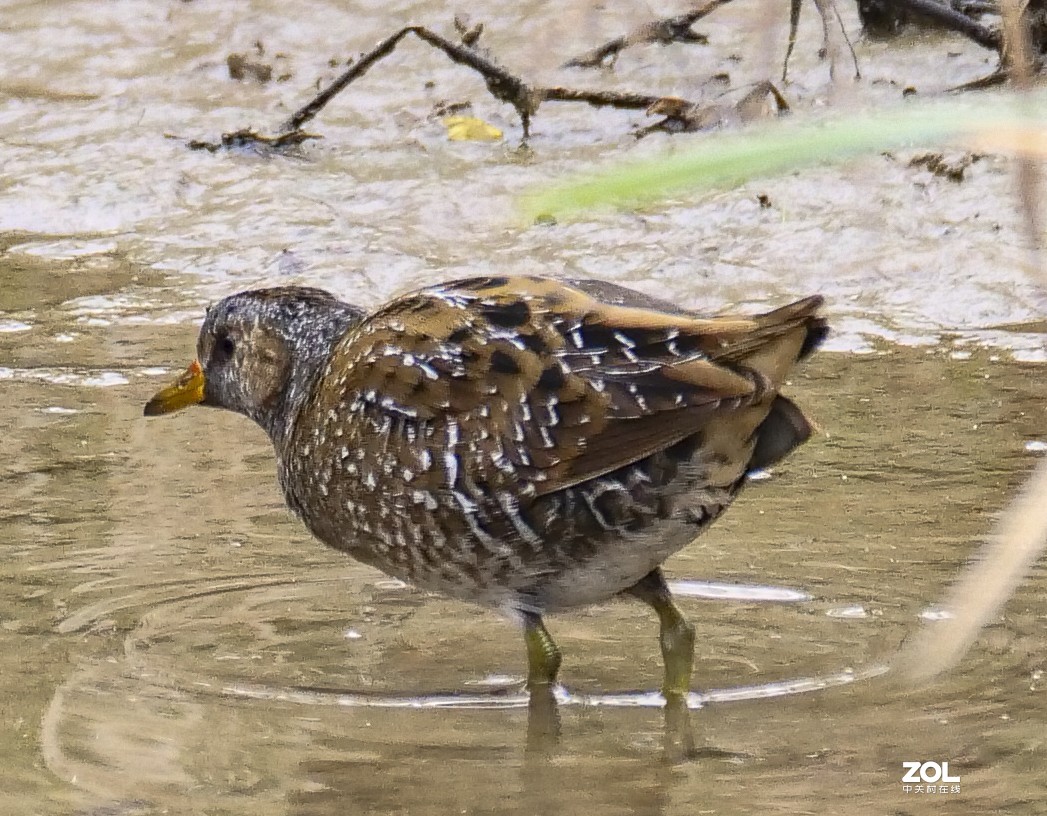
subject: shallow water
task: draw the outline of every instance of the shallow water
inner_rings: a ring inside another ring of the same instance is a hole
[[[956,671],[919,694],[893,691],[874,676],[916,627],[935,624],[937,602],[1034,463],[1044,431],[1043,334],[998,328],[1040,318],[1046,298],[1026,265],[1006,160],[984,157],[958,185],[890,156],[778,178],[636,214],[601,214],[572,224],[524,228],[513,218],[513,200],[525,188],[597,161],[685,142],[626,135],[644,116],[548,105],[539,112],[529,156],[515,150],[519,124],[469,77],[413,43],[313,123],[326,138],[295,159],[189,152],[163,133],[206,138],[248,124],[273,125],[302,101],[314,78],[332,75],[326,59],[362,51],[401,22],[423,20],[446,31],[452,12],[421,5],[141,3],[6,4],[0,89],[0,250],[0,614],[0,812],[9,813],[783,813],[1046,812],[1044,660],[1047,575],[1038,567]],[[141,403],[189,359],[203,302],[263,281],[311,282],[367,304],[414,283],[488,269],[612,278],[705,309],[775,303],[816,290],[827,293],[838,352],[817,354],[790,387],[824,432],[746,493],[725,518],[667,565],[700,632],[692,722],[702,753],[696,762],[667,763],[655,690],[661,673],[654,621],[640,605],[616,602],[549,620],[564,653],[561,745],[548,757],[527,752],[520,635],[494,614],[411,590],[314,543],[282,508],[267,440],[244,419],[202,410],[146,422]],[[635,23],[635,11],[573,9],[551,43],[546,6],[496,4],[484,40],[506,62],[558,82],[697,93],[687,77],[707,76],[733,52],[747,55],[759,7],[708,20],[715,48],[642,48],[622,56],[614,73],[557,73],[555,63]],[[988,71],[984,54],[963,44],[928,38],[900,51],[859,43],[866,81],[833,89],[810,47],[798,50],[788,91],[799,115],[825,105],[869,104],[897,97],[906,83],[930,92]],[[427,116],[435,100],[462,98],[509,135],[509,145],[452,144]],[[229,81],[224,57],[259,40],[293,78],[266,87]],[[905,793],[902,761],[948,761],[960,793]],[[745,57],[728,63],[736,86],[761,67]],[[818,40],[809,11],[801,44]],[[934,70],[947,50],[949,75]]]
[[[1039,569],[956,672],[924,693],[903,696],[867,679],[925,619],[1034,458],[1024,447],[1043,431],[1039,366],[989,359],[988,353],[957,361],[941,350],[892,349],[872,355],[819,354],[791,389],[826,430],[771,476],[755,483],[721,523],[667,565],[672,578],[684,581],[681,604],[701,632],[696,680],[708,704],[692,717],[705,758],[671,768],[662,761],[660,712],[632,689],[654,690],[661,674],[653,620],[638,604],[617,603],[556,617],[549,623],[566,654],[562,679],[574,699],[562,704],[563,742],[551,760],[540,764],[525,754],[526,713],[518,692],[524,654],[515,628],[490,613],[414,591],[318,546],[282,510],[266,440],[243,419],[206,410],[147,423],[139,408],[157,380],[126,361],[111,368],[129,384],[106,387],[37,379],[9,382],[3,412],[5,438],[3,624],[8,812],[242,812],[467,812],[688,812],[696,804],[714,813],[820,811],[879,802],[879,810],[918,806],[900,786],[902,760],[944,759],[962,776],[961,791],[936,803],[949,812],[1041,799],[1045,573]],[[166,345],[141,332],[139,352],[163,357]],[[168,333],[189,343],[188,326]]]

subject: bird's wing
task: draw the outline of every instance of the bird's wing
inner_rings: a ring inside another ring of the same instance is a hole
[[[425,446],[425,460],[445,463],[429,475],[430,487],[453,488],[459,478],[495,488],[512,485],[518,495],[541,495],[599,476],[663,449],[700,430],[706,418],[772,399],[783,374],[798,358],[818,301],[802,301],[780,318],[702,318],[609,284],[565,283],[549,279],[488,277],[451,282],[404,295],[367,317],[338,343],[325,379],[336,378],[346,401],[390,437],[383,444]]]

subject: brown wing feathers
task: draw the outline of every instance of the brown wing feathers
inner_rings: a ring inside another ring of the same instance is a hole
[[[338,368],[346,373],[346,388],[362,393],[374,408],[426,422],[440,414],[455,417],[460,448],[474,452],[466,467],[476,467],[480,479],[522,478],[533,483],[536,494],[551,492],[626,465],[699,431],[706,417],[742,406],[767,403],[749,432],[768,416],[768,445],[756,448],[763,458],[778,458],[800,432],[795,405],[774,396],[795,361],[819,343],[827,329],[816,313],[822,299],[809,298],[754,318],[699,318],[685,312],[650,309],[651,298],[633,295],[640,305],[629,303],[629,290],[603,284],[615,301],[601,300],[577,287],[542,278],[489,278],[455,282],[402,297],[368,318],[340,343]],[[491,461],[511,463],[516,472],[492,471]]]
[[[767,464],[780,458],[810,434],[810,428],[800,411],[784,398],[770,402],[798,357],[825,336],[825,323],[815,316],[822,299],[810,298],[756,318],[721,318],[706,319],[592,302],[592,310],[575,323],[574,333],[582,336],[581,348],[563,353],[575,372],[600,386],[609,396],[608,425],[598,433],[586,437],[583,451],[563,468],[559,479],[538,489],[543,492],[594,477],[669,446],[699,431],[712,415],[765,402],[772,417],[757,428],[764,414],[755,415],[742,438],[752,434],[759,458]]]

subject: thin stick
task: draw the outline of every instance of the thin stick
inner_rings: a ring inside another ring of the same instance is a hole
[[[633,45],[644,43],[656,43],[667,44],[675,42],[704,44],[708,40],[690,29],[695,23],[731,0],[709,0],[705,4],[686,13],[671,17],[659,19],[642,24],[624,35],[619,36],[564,63],[561,67],[566,68],[572,67],[591,68],[600,66],[609,58],[615,57],[623,50]]]
[[[283,126],[283,131],[288,132],[297,130],[314,117],[339,93],[351,83],[362,76],[376,63],[394,51],[396,46],[410,33],[441,50],[455,62],[472,68],[484,76],[488,88],[495,97],[514,106],[521,115],[525,136],[528,130],[529,118],[537,106],[530,90],[521,80],[468,46],[457,44],[420,26],[408,26],[388,37],[354,63],[343,73],[304,106],[293,113]]]
[[[611,107],[623,109],[647,109],[660,100],[663,96],[628,92],[578,90],[561,87],[552,87],[539,90],[543,101],[559,101],[582,102],[598,107]]]
[[[813,0],[820,16],[823,36],[823,54],[828,56],[830,61],[830,78],[834,77],[836,54],[831,47],[830,36],[830,13],[834,16],[849,50],[855,70],[854,80],[861,80],[860,67],[852,41],[847,34],[845,25],[834,0]],[[802,0],[791,0],[790,11],[789,31],[786,54],[783,62],[782,81],[787,81],[788,66],[797,41],[799,19]]]
[[[379,61],[393,52],[399,43],[410,33],[439,49],[455,62],[473,69],[483,76],[488,89],[495,98],[512,105],[520,115],[525,139],[529,136],[529,120],[541,103],[547,101],[582,102],[593,106],[646,110],[663,97],[657,95],[615,91],[579,90],[555,86],[548,88],[532,87],[471,47],[453,42],[420,26],[408,26],[383,40],[374,48],[362,56],[328,86],[292,115],[284,124],[282,129],[284,134],[296,133],[307,122],[318,114],[337,94],[363,75]],[[699,12],[703,15],[730,0],[712,0]]]
[[[789,32],[787,42],[787,48],[783,64],[782,77],[782,81],[786,83],[789,62],[797,41],[799,20],[802,0],[791,0],[790,5],[790,11]]]
[[[853,43],[847,34],[845,24],[838,7],[834,1],[832,4],[832,10],[848,47],[854,66],[855,71],[854,80],[861,80],[861,71],[856,52]]]

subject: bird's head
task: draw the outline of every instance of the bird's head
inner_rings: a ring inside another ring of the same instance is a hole
[[[275,441],[289,413],[299,405],[307,388],[330,355],[334,342],[360,318],[363,312],[324,291],[305,287],[279,287],[246,291],[225,298],[208,308],[197,342],[197,357],[174,384],[156,393],[145,406],[144,414],[150,416],[173,412],[195,404],[222,408],[240,413],[258,422]]]

